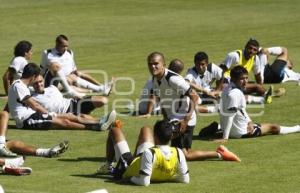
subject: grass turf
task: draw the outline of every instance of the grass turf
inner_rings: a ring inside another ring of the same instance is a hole
[[[118,98],[135,100],[139,96],[139,92],[149,75],[145,60],[147,55],[153,51],[160,51],[165,54],[167,62],[176,57],[182,59],[186,63],[185,70],[192,65],[193,55],[201,49],[209,54],[211,62],[220,63],[228,52],[243,47],[249,37],[256,37],[263,46],[281,45],[288,47],[290,56],[296,66],[295,70],[300,71],[298,53],[300,44],[298,40],[300,29],[300,2],[291,0],[284,1],[274,0],[255,0],[247,3],[241,0],[215,1],[154,0],[150,1],[138,0],[102,1],[92,0],[38,1],[0,0],[0,37],[1,41],[0,52],[0,71],[3,75],[12,56],[13,48],[18,41],[25,39],[33,42],[35,54],[32,61],[39,63],[41,50],[54,46],[54,39],[59,34],[66,34],[70,39],[70,46],[74,50],[78,69],[106,70],[109,76],[130,77],[135,81],[133,94],[124,96],[111,94],[109,109]],[[299,138],[299,133],[283,136],[269,136],[261,138],[245,140],[232,140],[225,144],[242,158],[241,164],[228,162],[216,161],[189,162],[191,181],[189,185],[172,183],[152,184],[148,188],[116,184],[108,179],[93,175],[100,162],[104,162],[106,132],[80,131],[30,131],[15,129],[9,126],[8,139],[20,139],[35,146],[50,146],[64,139],[70,140],[70,149],[59,158],[50,159],[31,157],[27,157],[26,164],[34,169],[32,175],[24,177],[0,175],[0,183],[7,192],[52,192],[85,192],[105,187],[109,192],[251,192],[299,192]],[[256,122],[276,122],[286,125],[299,124],[299,88],[294,82],[282,85],[288,90],[286,95],[273,101],[272,105],[267,105],[262,116],[252,118]],[[152,125],[158,117],[143,119],[123,116],[124,129],[132,149],[134,146],[139,128],[144,125]],[[206,150],[213,150],[217,147],[216,143],[194,139],[192,148]],[[218,120],[217,116],[199,116],[194,135],[204,126],[214,120]],[[128,91],[128,81],[117,81],[117,91]],[[104,110],[100,110],[93,114],[99,117]],[[1,100],[2,107],[6,100]],[[1,83],[0,90],[4,92]],[[95,74],[95,78],[102,79]]]

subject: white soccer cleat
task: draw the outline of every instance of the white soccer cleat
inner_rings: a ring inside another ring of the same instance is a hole
[[[100,130],[101,131],[103,131],[109,129],[110,126],[115,122],[116,118],[116,111],[114,110],[109,113],[109,114],[102,117],[99,122]]]
[[[14,167],[4,166],[3,169],[3,173],[11,175],[21,176],[22,175],[28,175],[32,173],[32,169],[29,167]]]
[[[17,157],[18,155],[17,154],[12,152],[8,149],[7,148],[5,145],[1,148],[0,149],[0,156],[7,157]]]
[[[61,144],[56,145],[50,149],[48,155],[46,157],[52,158],[50,157],[56,157],[64,152],[68,149],[69,143],[68,141],[64,141],[60,143]]]

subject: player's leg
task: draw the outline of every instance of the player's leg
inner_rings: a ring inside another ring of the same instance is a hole
[[[300,132],[300,126],[298,125],[290,127],[285,126],[281,126],[277,124],[265,123],[261,124],[262,135],[263,134],[286,134]]]
[[[9,157],[16,157],[17,155],[17,154],[10,151],[8,147],[7,149],[6,142],[6,135],[7,127],[9,119],[9,113],[7,111],[4,111],[0,112],[0,156]]]
[[[144,152],[146,148],[147,149],[150,148],[154,146],[154,142],[153,131],[150,126],[145,126],[141,128],[140,131],[136,145],[135,151],[134,155],[136,156]]]

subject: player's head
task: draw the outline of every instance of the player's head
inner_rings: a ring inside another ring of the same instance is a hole
[[[38,77],[40,73],[40,69],[38,65],[34,63],[28,63],[24,68],[22,75],[22,78],[25,79],[29,79],[29,85],[32,85],[37,77]]]
[[[207,68],[208,63],[209,59],[207,54],[205,52],[199,51],[201,52],[196,53],[194,57],[194,61],[195,67],[198,73],[200,74],[204,74]]]
[[[160,145],[167,145],[171,139],[173,130],[173,128],[172,124],[165,120],[159,120],[161,121],[157,121],[154,126],[154,138],[158,141]]]
[[[56,38],[56,45],[55,47],[58,52],[62,54],[68,49],[69,45],[67,36],[60,34],[62,35],[58,35]]]
[[[180,73],[182,72],[184,68],[184,64],[181,60],[177,59],[173,59],[170,63],[168,69],[178,74],[182,74]]]
[[[148,67],[150,74],[154,76],[155,77],[160,78],[162,77],[164,73],[165,63],[164,55],[162,53],[158,52],[152,52],[152,53],[148,55],[147,60]]]
[[[18,42],[14,49],[14,56],[16,57],[20,56],[24,57],[28,60],[31,60],[33,52],[32,51],[32,44],[28,41],[24,40],[19,42]]]
[[[248,81],[248,71],[243,67],[239,65],[237,66],[235,66],[230,72],[231,82],[232,82],[238,87],[241,89],[245,89],[245,87]]]
[[[38,75],[33,84],[33,87],[36,93],[40,93],[40,94],[44,93],[44,87],[45,89],[44,84],[44,78],[40,75]]]
[[[257,54],[259,50],[259,43],[256,39],[250,38],[246,44],[245,46],[244,53],[245,56],[247,60],[248,59],[253,56]]]

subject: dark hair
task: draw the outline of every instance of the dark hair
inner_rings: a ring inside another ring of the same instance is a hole
[[[165,120],[159,120],[161,121],[157,121],[154,126],[154,134],[158,139],[161,144],[162,145],[166,145],[170,141],[172,136],[173,128],[172,124]]]
[[[199,51],[201,52],[196,53],[194,57],[194,63],[195,65],[201,61],[204,60],[208,63],[208,56],[205,52]]]
[[[231,68],[230,75],[231,79],[234,80],[238,79],[241,75],[248,74],[248,72],[243,66],[237,65],[239,66],[235,66],[232,70]]]
[[[59,34],[56,38],[56,43],[60,43],[64,40],[68,41],[68,40],[67,36],[66,36],[62,34],[60,36]]]
[[[31,50],[32,46],[32,44],[28,41],[24,40],[19,42],[18,42],[14,49],[14,53],[15,57],[19,56],[23,56],[24,58],[25,54],[25,53],[29,52]]]
[[[148,64],[150,60],[156,56],[161,56],[164,62],[165,60],[164,55],[162,53],[158,52],[153,52],[149,54],[147,58],[147,60]]]
[[[33,76],[38,76],[40,73],[40,69],[38,65],[34,63],[28,63],[24,68],[22,76],[22,78],[29,78]]]
[[[256,39],[252,38],[250,38],[246,44],[245,48],[246,47],[247,47],[251,45],[257,47],[258,48],[259,47],[259,43]]]
[[[173,59],[170,63],[168,69],[174,72],[179,74],[183,71],[184,67],[184,64],[181,60],[177,59]]]

